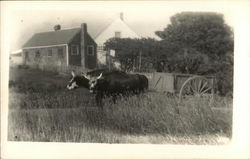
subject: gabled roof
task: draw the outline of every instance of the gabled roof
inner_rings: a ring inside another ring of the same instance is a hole
[[[102,44],[108,39],[112,37],[114,37],[114,33],[115,31],[119,31],[122,32],[121,38],[140,38],[140,36],[131,29],[124,21],[119,18],[118,18],[115,20],[110,24],[101,32],[95,37],[95,40],[97,44]]]
[[[81,29],[79,28],[72,28],[74,29],[70,29],[54,31],[38,33],[34,34],[23,46],[23,48],[28,47],[44,46],[55,45],[64,44],[68,44],[76,34],[80,32]]]

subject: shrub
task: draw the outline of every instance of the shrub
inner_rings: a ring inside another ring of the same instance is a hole
[[[29,67],[29,66],[25,64],[20,64],[22,65],[18,65],[17,68],[20,69],[28,69]]]

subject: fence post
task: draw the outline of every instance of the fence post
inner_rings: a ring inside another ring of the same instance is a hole
[[[108,59],[107,57],[108,61],[108,66],[109,72],[111,68],[111,64],[110,53],[110,49],[108,49],[107,53]]]
[[[139,69],[138,67],[140,73],[141,69],[141,54],[142,52],[140,50],[139,55]]]
[[[133,66],[132,71],[135,72],[136,68],[136,59],[134,57],[133,62]]]

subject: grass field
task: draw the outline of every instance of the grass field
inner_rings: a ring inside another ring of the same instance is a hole
[[[10,79],[8,133],[8,139],[12,141],[32,141],[65,142],[125,143],[184,144],[224,144],[230,141],[232,130],[232,100],[224,97],[216,97],[212,106],[219,109],[211,109],[208,102],[200,98],[193,97],[186,100],[182,105],[178,107],[177,98],[168,96],[165,94],[150,91],[144,94],[127,98],[120,98],[115,105],[108,98],[104,102],[104,109],[102,110],[96,107],[94,97],[86,89],[82,88],[72,91],[66,91],[67,82],[70,80],[70,76],[61,75],[53,73],[30,69],[16,68],[10,68]],[[180,113],[177,113],[177,107]]]

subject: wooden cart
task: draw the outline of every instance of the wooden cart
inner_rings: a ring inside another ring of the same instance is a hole
[[[140,73],[146,75],[149,80],[149,88],[150,90],[154,90],[158,92],[164,92],[173,94],[178,95],[179,99],[180,102],[184,96],[196,96],[200,97],[205,96],[209,96],[213,97],[214,94],[216,89],[216,80],[215,76],[204,76],[189,74],[168,73],[162,73],[157,72],[153,73]]]

